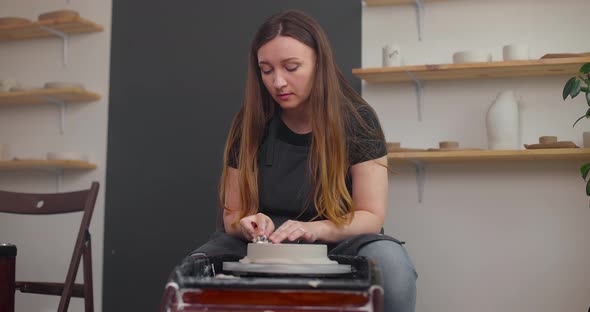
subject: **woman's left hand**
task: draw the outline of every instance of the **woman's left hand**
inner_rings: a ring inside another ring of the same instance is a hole
[[[317,240],[317,236],[315,226],[313,222],[304,222],[289,220],[284,223],[278,228],[269,236],[269,240],[273,243],[280,243],[285,240],[294,241],[302,239],[308,242],[314,242]]]

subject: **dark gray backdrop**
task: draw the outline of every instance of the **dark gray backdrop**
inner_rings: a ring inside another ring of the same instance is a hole
[[[127,0],[113,2],[113,16],[111,62],[104,258],[103,311],[157,311],[168,273],[186,254],[207,240],[209,234],[214,230],[217,205],[217,190],[224,144],[231,120],[241,103],[245,83],[248,47],[258,26],[271,14],[287,8],[301,9],[316,18],[327,32],[342,70],[356,89],[360,91],[360,81],[352,76],[351,69],[361,65],[361,0],[270,0],[160,1]]]

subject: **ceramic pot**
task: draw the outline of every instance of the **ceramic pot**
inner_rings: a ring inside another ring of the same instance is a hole
[[[388,67],[401,66],[401,59],[400,50],[399,46],[391,45],[387,45],[382,47],[382,66],[384,67]]]
[[[506,90],[498,94],[495,100],[489,108],[486,115],[486,124],[488,144],[488,148],[491,150],[507,150],[520,149],[519,130],[519,112],[517,99],[511,90]]]
[[[524,44],[514,44],[510,45],[507,45],[503,47],[503,61],[522,60],[528,60],[529,58],[529,50],[528,45]]]

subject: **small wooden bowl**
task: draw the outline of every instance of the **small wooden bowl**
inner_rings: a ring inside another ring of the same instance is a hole
[[[547,144],[559,142],[557,140],[557,136],[542,136],[540,137],[539,138],[539,143],[542,144]]]
[[[440,142],[439,143],[439,148],[457,148],[459,147],[459,143],[456,141],[442,141]]]
[[[48,20],[50,20],[62,18],[72,18],[79,17],[80,15],[77,11],[71,10],[60,10],[56,11],[53,11],[44,13],[39,15],[38,18],[39,21]]]

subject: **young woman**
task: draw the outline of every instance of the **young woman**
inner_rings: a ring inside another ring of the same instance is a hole
[[[387,208],[388,174],[384,136],[376,115],[370,106],[350,87],[337,67],[326,35],[315,20],[299,11],[285,11],[270,17],[258,30],[250,49],[245,99],[242,107],[235,117],[226,143],[223,172],[221,177],[220,200],[223,207],[223,230],[214,234],[209,241],[192,254],[228,254],[245,255],[248,242],[261,235],[267,236],[272,243],[301,241],[328,244],[331,254],[358,255],[374,259],[383,274],[386,311],[414,311],[416,292],[415,283],[417,274],[400,241],[381,233]]]

